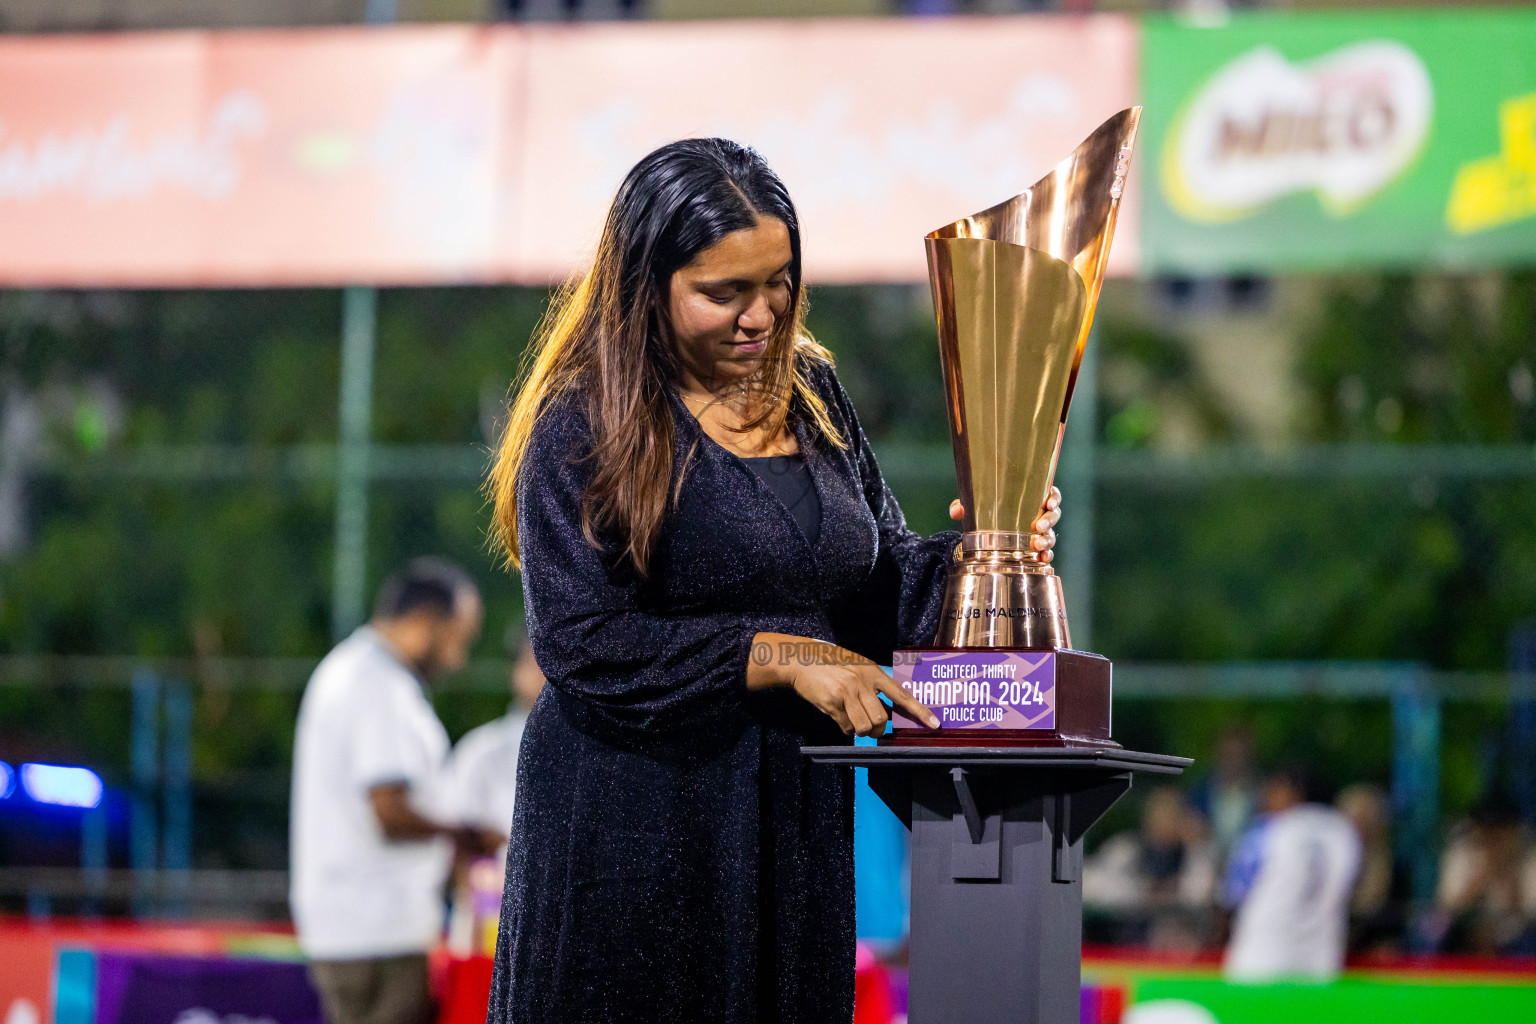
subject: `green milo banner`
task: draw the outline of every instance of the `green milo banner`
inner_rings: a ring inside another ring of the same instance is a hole
[[[1346,978],[1328,985],[1248,986],[1229,984],[1213,979],[1170,978],[1137,982],[1133,1006],[1122,1019],[1124,1024],[1378,1024],[1514,1024],[1536,1020],[1536,986],[1505,982],[1452,983],[1381,978]]]
[[[1145,963],[1089,958],[1084,965],[1085,981],[1104,989],[1119,989],[1126,1008],[1120,1016],[1100,1015],[1101,1020],[1119,1019],[1120,1024],[1407,1024],[1529,1024],[1536,1019],[1536,973],[1522,972],[1519,961],[1506,962],[1499,971],[1459,969],[1454,965],[1415,969],[1351,969],[1341,978],[1325,984],[1292,983],[1242,984],[1223,981],[1219,969],[1208,967],[1171,967]]]
[[[1536,10],[1507,9],[1235,16],[1211,28],[1160,16],[1143,21],[1142,88],[1144,112],[1138,150],[1143,216],[1144,273],[1206,273],[1345,270],[1371,266],[1466,267],[1536,265]]]

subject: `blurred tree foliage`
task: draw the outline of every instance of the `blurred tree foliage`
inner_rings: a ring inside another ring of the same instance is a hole
[[[1425,478],[1265,479],[1101,484],[1098,497],[1095,639],[1106,654],[1123,659],[1374,659],[1419,661],[1437,668],[1500,669],[1511,629],[1536,614],[1536,520],[1531,515],[1534,481]],[[1311,322],[1300,327],[1296,373],[1302,396],[1294,440],[1315,443],[1532,445],[1536,440],[1532,371],[1536,363],[1536,276],[1526,272],[1496,279],[1384,277],[1331,284]],[[1138,404],[1156,401],[1200,417],[1212,442],[1242,441],[1217,395],[1177,338],[1159,336],[1139,324],[1104,324],[1104,361],[1130,360],[1145,368],[1149,387],[1126,402],[1105,401],[1102,433],[1107,444],[1155,446],[1155,430],[1126,426],[1156,423],[1156,412],[1132,413]]]
[[[339,296],[335,291],[8,293],[0,297],[0,390],[8,422],[26,404],[42,428],[32,443],[3,436],[0,474],[20,481],[18,501],[0,501],[0,517],[19,517],[24,540],[0,562],[0,653],[26,652],[317,656],[327,648],[332,485],[284,478],[134,480],[80,471],[152,445],[223,445],[265,448],[335,441]],[[1422,660],[1436,667],[1501,668],[1508,629],[1536,609],[1536,541],[1529,481],[1384,480],[1353,481],[1234,480],[1205,483],[1106,483],[1099,486],[1096,642],[1117,659],[1374,658]],[[1494,280],[1392,276],[1334,284],[1301,334],[1296,373],[1304,397],[1293,437],[1305,442],[1533,444],[1536,440],[1536,277],[1526,272]],[[375,438],[382,444],[487,444],[525,342],[547,299],[543,290],[460,288],[384,292],[381,301],[374,409]],[[884,287],[815,289],[811,327],[838,355],[841,375],[876,441],[943,445],[947,438],[931,314],[922,288]],[[1217,382],[1208,381],[1180,338],[1139,323],[1104,322],[1099,341],[1106,369],[1131,367],[1132,392],[1101,401],[1100,439],[1111,446],[1157,448],[1162,423],[1192,417],[1206,441],[1243,441]],[[483,500],[471,485],[381,481],[371,489],[370,580],[415,552],[442,551],[465,562],[485,583],[494,611],[481,654],[500,654],[499,624],[516,616],[521,595],[485,558]],[[917,528],[944,528],[949,487],[898,480]]]
[[[1120,660],[1379,660],[1420,663],[1439,669],[1505,668],[1512,632],[1536,616],[1536,479],[1376,478],[1180,480],[1101,483],[1097,494],[1095,647]],[[1328,282],[1310,319],[1298,326],[1295,372],[1300,398],[1292,439],[1309,444],[1533,445],[1536,441],[1536,273],[1480,279],[1390,276]],[[1240,718],[1251,728],[1266,763],[1298,758],[1323,767],[1333,782],[1388,781],[1391,724],[1383,703],[1300,701],[1124,701],[1116,720],[1124,742],[1202,755],[1222,722]],[[1156,448],[1161,423],[1193,414],[1211,443],[1248,443],[1181,339],[1135,323],[1105,322],[1101,330],[1103,363],[1129,362],[1145,386],[1101,400],[1103,444]],[[1459,703],[1446,707],[1441,769],[1444,806],[1453,813],[1466,809],[1500,771],[1525,770],[1500,760],[1507,709],[1501,704]]]
[[[0,651],[87,654],[317,656],[327,649],[334,488],[329,480],[286,480],[276,472],[236,478],[125,479],[90,470],[109,466],[114,454],[170,446],[248,446],[259,449],[335,442],[339,293],[287,291],[5,296],[0,303],[0,331],[5,339],[4,392],[12,406],[29,398],[42,427],[37,443],[5,454],[22,478],[23,499],[11,510],[24,519],[25,544],[0,567]],[[376,439],[383,444],[486,442],[486,408],[499,404],[544,300],[543,292],[496,289],[445,289],[385,293],[381,300],[373,413]],[[474,486],[381,482],[371,488],[370,580],[414,554],[435,550],[459,559],[482,579],[497,624],[521,604],[517,586],[484,558],[482,500]],[[484,652],[501,654],[499,626],[485,637]]]
[[[334,492],[331,482],[270,472],[150,479],[111,475],[113,461],[174,446],[208,446],[215,463],[231,451],[335,442],[340,294],[334,291],[0,293],[0,654],[90,654],[317,658],[327,650]],[[1502,668],[1510,629],[1536,616],[1536,527],[1532,480],[1266,479],[1100,483],[1097,491],[1094,647],[1116,660],[1393,659],[1446,668]],[[1333,282],[1297,336],[1298,443],[1536,444],[1536,274],[1492,278],[1384,277]],[[451,288],[381,293],[373,429],[380,444],[488,445],[546,292],[537,289]],[[212,670],[196,680],[200,863],[276,864],[296,692],[290,687],[225,690]],[[875,444],[948,444],[932,317],[923,287],[815,288],[811,328],[837,354],[841,375]],[[1161,449],[1175,422],[1209,443],[1247,442],[1219,381],[1210,380],[1178,331],[1106,318],[1099,332],[1102,374],[1132,385],[1103,391],[1097,435],[1109,447]],[[1134,701],[1116,721],[1132,745],[1202,753],[1219,722],[1238,713],[1251,722],[1264,754],[1310,752],[1345,778],[1384,777],[1389,723],[1380,705]],[[489,605],[481,658],[503,657],[502,630],[521,615],[519,583],[492,564],[485,546],[486,509],[473,482],[383,482],[370,489],[370,583],[413,554],[439,552],[461,561],[481,580]],[[126,762],[126,707],[122,692],[0,687],[0,741],[12,748]],[[922,481],[892,477],[915,529],[944,529],[952,485],[943,472]],[[454,735],[500,712],[503,696],[449,692],[437,701]],[[1481,764],[1474,740],[1447,746],[1447,787],[1454,800],[1470,800]],[[1497,723],[1500,709],[1463,706],[1456,721],[1473,736]],[[1073,528],[1070,493],[1062,532]]]

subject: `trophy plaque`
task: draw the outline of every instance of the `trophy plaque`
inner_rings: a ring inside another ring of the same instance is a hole
[[[936,731],[897,715],[883,743],[905,746],[1110,746],[1111,665],[1105,657],[1072,649],[1060,577],[1031,547],[1032,524],[1044,511],[1059,457],[1067,413],[1102,283],[1140,114],[1137,106],[1112,116],[1051,172],[1017,197],[929,233],[926,243],[959,494],[964,510],[963,535],[948,575],[939,629],[930,647],[895,651],[894,678],[941,719]]]

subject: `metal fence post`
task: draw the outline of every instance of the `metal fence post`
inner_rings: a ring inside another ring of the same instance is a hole
[[[155,673],[147,669],[139,669],[132,676],[131,751],[130,864],[134,873],[133,914],[138,917],[152,916],[155,909],[154,891],[158,864],[158,833],[157,788],[160,780],[159,763],[160,680]]]
[[[1404,666],[1396,673],[1391,685],[1391,705],[1393,730],[1392,800],[1397,852],[1400,859],[1409,866],[1412,896],[1416,904],[1432,900],[1438,875],[1441,718],[1440,698],[1421,666]]]
[[[81,819],[81,866],[87,897],[83,904],[82,915],[86,917],[95,917],[101,913],[101,900],[106,891],[109,862],[109,840],[105,798],[101,804],[84,812]]]
[[[1536,770],[1531,766],[1536,766],[1536,623],[1525,622],[1516,627],[1510,638],[1509,664],[1512,675],[1509,715],[1509,776],[1522,819],[1528,822],[1536,821]]]
[[[169,681],[164,690],[163,796],[162,859],[168,890],[165,911],[174,916],[186,916],[190,910],[189,871],[191,867],[192,791],[191,785],[193,704],[189,685],[179,681]]]
[[[366,555],[372,383],[376,330],[377,290],[369,287],[348,287],[343,293],[342,338],[340,369],[337,493],[332,611],[332,633],[338,641],[365,619]]]

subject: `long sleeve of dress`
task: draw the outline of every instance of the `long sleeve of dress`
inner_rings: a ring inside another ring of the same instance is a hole
[[[856,601],[862,625],[854,629],[848,645],[883,664],[889,664],[892,648],[928,647],[937,634],[948,569],[961,536],[956,530],[939,531],[926,538],[909,528],[894,494],[887,485],[848,396],[834,374],[828,371],[831,398],[844,425],[866,501],[879,531],[875,570]],[[869,630],[869,625],[878,621],[894,622],[894,630]]]
[[[590,479],[590,431],[576,401],[557,401],[540,419],[519,477],[518,519],[526,613],[534,655],[550,684],[614,727],[644,730],[651,735],[695,729],[741,714],[744,697],[746,665],[755,633],[777,627],[774,615],[750,616],[737,609],[686,610],[645,607],[635,574],[615,568],[614,544],[601,551],[586,540],[580,525],[580,501]]]

